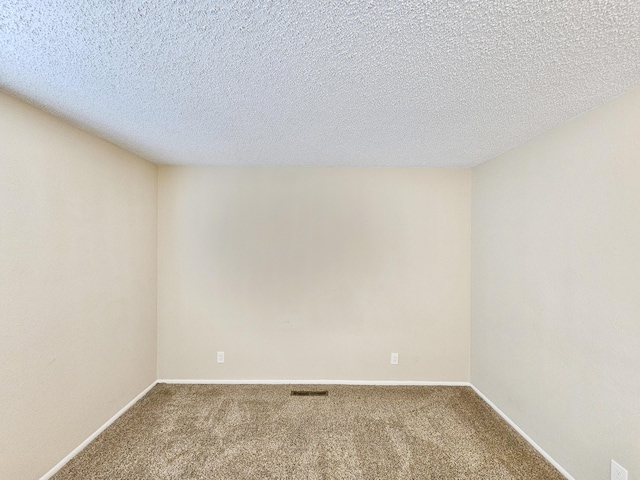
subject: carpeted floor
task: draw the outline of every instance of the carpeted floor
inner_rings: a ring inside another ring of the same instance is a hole
[[[177,385],[159,384],[54,476],[54,480],[73,479],[423,479],[475,479],[560,480],[564,478],[468,387],[293,386],[287,385]],[[307,390],[328,390],[328,397],[290,396],[293,388]]]

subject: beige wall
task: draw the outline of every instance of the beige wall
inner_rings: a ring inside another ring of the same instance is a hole
[[[631,479],[640,478],[640,87],[474,170],[472,249],[472,382],[578,480],[609,479],[609,460],[613,458],[627,468]]]
[[[159,293],[158,316],[159,378],[188,379],[399,380],[460,381],[469,380],[470,216],[471,174],[470,170],[160,167],[159,174]],[[216,351],[226,351],[226,364],[216,364]],[[400,353],[400,365],[390,366],[390,352]]]
[[[156,379],[156,191],[157,167],[9,96],[0,92],[0,478],[34,480],[49,470]]]

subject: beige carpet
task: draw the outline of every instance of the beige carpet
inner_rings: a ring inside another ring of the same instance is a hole
[[[277,386],[181,385],[159,384],[62,469],[53,479],[434,479],[470,479],[559,480],[564,478],[468,387]],[[328,390],[328,397],[289,396],[293,388],[307,390]]]

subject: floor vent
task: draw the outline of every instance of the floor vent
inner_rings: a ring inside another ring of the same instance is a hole
[[[319,391],[299,390],[292,390],[291,393],[292,396],[328,396],[328,391],[326,390]]]

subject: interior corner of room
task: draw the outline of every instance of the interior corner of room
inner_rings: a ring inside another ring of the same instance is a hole
[[[640,162],[640,89],[636,89],[473,170],[297,169],[158,167],[5,94],[0,95],[0,203],[2,207],[1,254],[3,366],[2,469],[12,478],[31,478],[45,473],[157,379],[237,381],[295,380],[469,382],[575,478],[593,478],[592,470],[604,475],[608,457],[618,458],[634,475],[638,470],[639,330]],[[388,351],[400,352],[399,365],[389,366]],[[226,351],[225,364],[216,361],[219,350]]]

